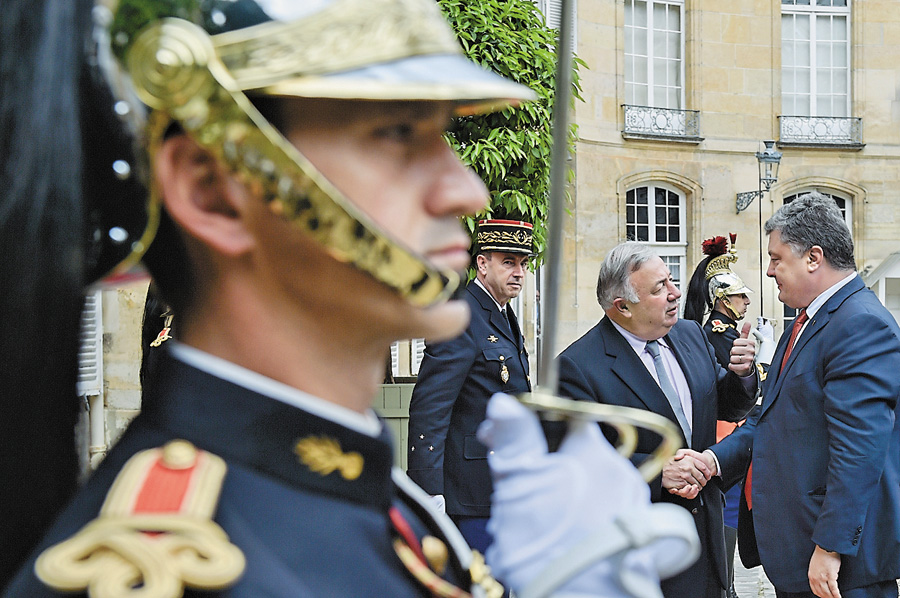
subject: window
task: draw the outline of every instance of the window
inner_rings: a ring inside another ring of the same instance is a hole
[[[634,188],[626,192],[626,234],[628,239],[644,242],[653,247],[669,268],[676,285],[683,290],[682,282],[685,265],[686,247],[684,226],[685,218],[685,203],[683,195],[671,188],[660,185],[648,185]]]
[[[782,111],[785,115],[831,117],[848,117],[850,113],[850,19],[849,0],[782,0]]]
[[[684,0],[625,0],[625,66],[626,104],[631,105],[676,109],[682,109],[684,105],[683,20]]]

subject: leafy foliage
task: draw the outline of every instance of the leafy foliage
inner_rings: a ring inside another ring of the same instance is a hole
[[[491,114],[459,118],[448,133],[449,140],[462,159],[476,171],[490,190],[491,202],[484,212],[465,220],[472,233],[478,220],[486,217],[527,220],[535,225],[536,265],[540,263],[546,246],[546,224],[548,212],[552,134],[551,128],[556,68],[556,30],[547,27],[544,16],[532,0],[438,0],[468,57],[478,63],[535,91],[539,100]],[[586,65],[576,57],[573,66],[574,97],[581,100],[577,67]],[[569,133],[570,151],[574,146],[575,128],[572,124]]]

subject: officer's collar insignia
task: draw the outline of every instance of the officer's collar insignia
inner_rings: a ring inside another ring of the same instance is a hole
[[[165,319],[163,328],[160,332],[155,340],[150,343],[150,347],[159,347],[164,342],[172,338],[171,334],[170,334],[174,316],[170,311],[168,311],[162,315]]]
[[[494,336],[496,335],[491,334],[491,335],[487,337],[487,340],[492,343],[496,343],[498,341],[498,337]]]
[[[145,450],[132,456],[117,476],[107,495],[98,517],[86,525],[73,537],[49,548],[40,555],[35,565],[35,573],[43,583],[61,592],[81,592],[89,588],[91,598],[116,598],[134,596],[145,598],[165,598],[183,595],[185,586],[203,590],[221,589],[232,585],[245,570],[245,557],[213,520],[227,466],[218,456],[197,449],[187,441],[173,440],[161,448]]]
[[[338,470],[342,477],[349,481],[356,480],[361,474],[363,470],[364,460],[361,454],[357,452],[344,453],[337,440],[323,436],[309,436],[296,442],[294,450],[300,461],[306,465],[310,470],[324,476],[326,476]]]
[[[713,324],[712,329],[713,332],[720,333],[724,332],[733,326],[722,321],[718,319],[714,319],[711,324]]]

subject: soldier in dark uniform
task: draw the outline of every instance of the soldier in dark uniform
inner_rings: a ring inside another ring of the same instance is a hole
[[[469,240],[458,219],[485,207],[487,190],[451,151],[442,135],[451,117],[506,107],[533,97],[529,90],[469,63],[432,0],[323,0],[319,2],[171,1],[11,0],[4,4],[0,45],[3,190],[0,202],[5,283],[24,297],[8,315],[27,323],[17,346],[3,345],[3,423],[15,422],[17,435],[3,434],[3,457],[13,457],[2,486],[4,596],[28,598],[88,594],[94,598],[205,596],[325,596],[458,597],[496,595],[498,588],[454,526],[403,473],[393,468],[389,433],[370,408],[391,342],[404,337],[453,338],[469,323],[467,303],[450,300],[469,261]],[[141,259],[178,321],[178,337],[164,342],[144,388],[142,410],[87,483],[65,504],[74,486],[74,377],[80,292],[99,277],[121,281]],[[555,483],[556,499],[535,509],[510,495],[507,529],[532,529],[524,518],[559,512],[571,494]],[[561,538],[532,537],[539,555],[563,553],[581,539],[573,532]],[[515,422],[497,420],[493,443],[499,455],[519,435]],[[641,483],[617,474],[615,489],[633,493]],[[612,584],[618,568],[602,562],[595,576]],[[651,582],[658,569],[645,558],[640,569]],[[516,469],[507,467],[506,482],[515,482]],[[25,559],[8,586],[6,576]],[[20,375],[7,364],[25,364]],[[626,537],[616,552],[633,545]]]
[[[684,305],[684,317],[701,323],[711,344],[715,350],[717,359],[724,368],[730,363],[730,352],[734,340],[741,335],[736,326],[744,317],[751,302],[748,294],[753,293],[731,269],[731,264],[738,261],[733,240],[731,252],[728,251],[728,242],[722,235],[702,242],[703,252],[707,257],[700,262],[691,278]],[[708,311],[709,315],[704,324],[702,319]]]
[[[517,394],[531,390],[528,356],[517,319],[508,301],[519,295],[533,248],[531,224],[512,220],[488,220],[479,222],[476,234],[475,258],[476,278],[468,284],[464,296],[473,315],[465,333],[450,341],[427,343],[410,404],[408,474],[427,492],[445,503],[447,512],[473,547],[484,552],[491,542],[485,528],[490,514],[492,488],[486,448],[476,437],[477,428],[484,420],[488,399],[497,392]]]
[[[23,3],[4,16],[14,20],[33,10],[91,48],[81,64],[83,110],[109,119],[87,119],[82,139],[31,139],[32,143],[68,142],[81,149],[88,199],[115,199],[145,216],[138,226],[102,205],[88,205],[89,255],[106,272],[122,257],[135,264],[160,229],[144,259],[161,295],[178,316],[179,337],[162,345],[145,387],[142,411],[88,482],[61,513],[4,595],[30,597],[90,591],[92,596],[177,595],[205,590],[224,596],[431,596],[434,587],[448,595],[493,587],[459,533],[432,509],[426,495],[393,467],[388,432],[370,408],[390,341],[414,336],[449,337],[463,331],[468,319],[466,304],[447,300],[469,260],[468,239],[457,218],[483,208],[488,197],[481,182],[457,160],[442,135],[452,116],[502,108],[533,97],[531,91],[467,62],[437,6],[430,0],[350,0],[267,4],[241,0],[184,4],[170,15],[146,13],[166,4],[120,2],[117,13],[82,2],[68,9]],[[152,200],[125,193],[137,181],[149,183]],[[105,124],[123,140],[104,136]],[[109,153],[90,163],[91,151]]]

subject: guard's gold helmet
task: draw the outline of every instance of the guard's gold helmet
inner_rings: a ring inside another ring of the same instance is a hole
[[[386,234],[331,183],[265,119],[253,104],[253,98],[266,96],[347,99],[452,101],[460,116],[496,110],[536,97],[529,89],[483,69],[466,59],[436,4],[431,0],[121,0],[116,7],[100,2],[94,12],[98,78],[107,82],[111,112],[135,135],[121,157],[110,156],[109,186],[147,180],[148,162],[167,133],[177,126],[241,177],[257,182],[268,205],[326,248],[338,260],[354,264],[419,306],[446,299],[460,283],[457,273],[436,268]],[[151,183],[142,218],[134,219],[134,205],[119,208],[120,221],[107,215],[117,209],[97,209],[95,275],[118,274],[136,263],[150,244],[159,218],[159,202]]]

